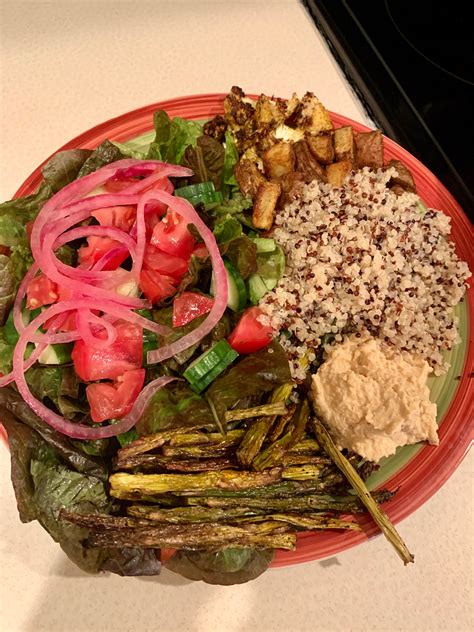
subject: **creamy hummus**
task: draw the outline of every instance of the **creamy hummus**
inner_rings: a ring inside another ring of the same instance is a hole
[[[316,413],[328,426],[340,448],[347,448],[372,461],[377,461],[383,457],[393,454],[398,446],[412,444],[425,440],[432,444],[438,444],[436,417],[436,404],[429,401],[429,391],[426,381],[431,369],[427,362],[415,355],[399,352],[372,338],[360,339],[351,337],[329,351],[327,358],[312,379],[313,402]]]

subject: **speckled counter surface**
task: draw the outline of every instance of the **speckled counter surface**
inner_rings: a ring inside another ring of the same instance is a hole
[[[0,197],[6,200],[43,159],[71,138],[102,121],[151,102],[187,94],[227,91],[234,83],[249,91],[288,96],[294,91],[313,90],[330,109],[365,123],[367,118],[301,6],[296,1],[228,2],[61,0],[55,2],[0,0],[0,86],[1,90]],[[99,632],[154,631],[219,632],[345,630],[467,631],[473,629],[473,457],[468,456],[445,486],[426,504],[399,526],[402,534],[416,556],[416,563],[406,569],[382,537],[323,561],[270,571],[252,583],[228,588],[189,582],[165,570],[158,579],[126,579],[113,576],[90,577],[75,568],[37,523],[20,524],[9,479],[9,455],[3,444],[0,448],[1,553],[0,628],[3,632]]]

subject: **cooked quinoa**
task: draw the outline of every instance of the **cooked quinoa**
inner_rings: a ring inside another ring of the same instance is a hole
[[[463,298],[466,281],[470,274],[467,264],[459,260],[448,237],[450,230],[450,218],[441,212],[432,209],[424,210],[417,195],[407,192],[397,197],[386,185],[395,173],[394,169],[374,171],[365,168],[348,178],[342,187],[337,188],[315,181],[305,187],[301,197],[284,208],[277,216],[273,236],[284,249],[288,260],[285,274],[275,289],[264,297],[260,305],[265,315],[261,320],[288,334],[280,338],[292,361],[294,377],[304,377],[297,360],[307,353],[310,361],[315,358],[314,349],[320,345],[324,334],[334,334],[333,342],[340,342],[346,332],[368,333],[402,350],[416,353],[428,361],[436,374],[442,374],[447,368],[441,353],[459,341],[453,307]]]

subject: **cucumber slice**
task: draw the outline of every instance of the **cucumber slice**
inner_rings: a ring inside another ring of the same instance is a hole
[[[205,182],[196,184],[182,187],[175,189],[175,196],[182,197],[188,199],[199,195],[215,191],[215,187],[213,182],[209,181]]]
[[[274,252],[276,249],[276,243],[274,239],[268,238],[254,238],[253,241],[257,248],[257,253],[265,253]]]
[[[234,311],[239,312],[244,309],[248,298],[245,283],[240,273],[229,261],[224,259],[224,264],[227,272],[228,284],[228,307]],[[213,297],[215,294],[215,282],[214,275],[212,275],[211,282],[210,292]]]
[[[200,393],[223,371],[231,364],[239,354],[228,344],[226,340],[221,340],[214,345],[190,364],[188,368],[184,371],[183,375],[190,385],[196,392]]]
[[[181,187],[175,190],[175,196],[187,199],[194,207],[198,204],[206,204],[204,205],[220,203],[224,200],[221,192],[215,190],[215,186],[211,181],[194,185],[190,185],[185,187]]]
[[[218,376],[233,362],[238,355],[236,351],[232,350],[223,360],[197,382],[193,382],[190,386],[196,393],[201,394],[214,380]]]
[[[38,359],[38,363],[46,365],[59,365],[67,363],[71,361],[72,342],[67,344],[48,345],[41,354]]]
[[[249,298],[251,302],[255,305],[257,305],[266,293],[269,291],[266,284],[265,280],[258,275],[254,274],[250,276],[248,281],[249,291]]]

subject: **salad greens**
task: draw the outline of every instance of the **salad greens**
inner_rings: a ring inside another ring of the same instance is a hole
[[[172,571],[192,580],[201,580],[211,584],[231,585],[248,582],[255,579],[269,568],[275,553],[271,550],[264,550],[244,548],[229,548],[213,553],[198,551],[179,551],[172,557],[164,563],[165,567]]]
[[[160,565],[159,553],[153,549],[128,548],[116,549],[87,548],[84,543],[88,530],[59,519],[60,508],[75,512],[107,514],[118,510],[117,502],[110,500],[106,486],[110,457],[117,449],[111,440],[84,441],[72,440],[57,432],[40,420],[12,388],[2,388],[0,392],[0,416],[8,434],[12,464],[12,480],[22,521],[38,520],[76,564],[89,573],[104,570],[124,575],[158,574]],[[178,118],[170,119],[164,111],[158,111],[153,118],[156,134],[146,157],[190,166],[195,173],[188,183],[212,182],[216,191],[223,191],[223,200],[202,210],[223,252],[245,280],[258,269],[256,246],[245,232],[252,223],[246,214],[252,203],[240,193],[233,172],[239,157],[232,134],[226,134],[225,145],[204,134],[202,124]],[[204,424],[211,428],[216,424],[216,412],[222,422],[226,411],[237,406],[241,408],[261,403],[265,393],[289,379],[288,363],[282,349],[274,342],[271,353],[264,351],[239,359],[212,383],[205,396],[198,395],[184,382],[175,382],[157,392],[135,428],[117,438],[116,446],[125,447],[140,437],[168,429]],[[44,180],[36,194],[0,204],[0,244],[9,250],[0,254],[0,322],[4,322],[10,311],[19,283],[32,263],[25,225],[34,220],[44,203],[55,193],[72,181],[124,157],[146,158],[143,151],[105,140],[96,150],[70,150],[57,153],[42,169]],[[169,568],[190,578],[225,584],[238,583],[255,578],[267,568],[274,552],[237,548],[216,552],[181,552],[166,563]],[[68,419],[83,421],[89,417],[84,388],[71,366],[35,366],[26,371],[26,379],[33,394]],[[226,314],[208,337],[162,365],[163,372],[183,371],[194,357],[231,333],[229,318]],[[146,316],[170,327],[168,336],[149,336],[151,345],[165,346],[198,327],[204,317],[199,317],[182,327],[172,328],[172,306],[161,308]],[[187,273],[181,281],[179,291],[209,287],[211,268],[208,258],[192,255]],[[9,344],[0,326],[0,372],[9,373],[15,344]],[[64,263],[74,265],[78,250],[64,245],[57,254]],[[147,381],[156,377],[157,367],[149,367]]]
[[[193,247],[185,253],[171,253],[176,263],[182,256],[188,263],[187,271],[175,279],[157,267],[158,277],[173,288],[174,296],[164,293],[139,315],[167,327],[166,334],[145,331],[136,352],[142,361],[140,389],[165,375],[177,378],[154,393],[134,427],[112,438],[89,440],[70,439],[40,419],[12,386],[0,388],[0,419],[7,432],[11,456],[11,475],[21,521],[37,520],[80,568],[87,572],[109,571],[121,575],[158,575],[162,558],[158,546],[179,548],[164,561],[165,567],[190,579],[225,585],[241,583],[257,578],[272,562],[275,548],[293,548],[298,528],[359,528],[355,523],[309,513],[302,516],[294,512],[361,510],[357,499],[341,499],[342,478],[309,433],[308,410],[293,417],[294,405],[286,406],[294,387],[285,350],[258,321],[247,307],[275,285],[286,267],[283,251],[272,239],[262,238],[252,224],[252,200],[241,194],[233,171],[240,157],[232,132],[226,129],[223,142],[205,133],[202,123],[174,117],[161,110],[154,114],[155,137],[148,148],[105,140],[95,151],[75,149],[57,153],[42,168],[44,180],[35,194],[0,204],[0,374],[10,373],[16,337],[11,308],[21,280],[33,262],[26,231],[48,199],[71,182],[123,158],[150,159],[189,167],[194,174],[178,181],[184,191],[207,191],[192,203],[213,234],[236,296],[229,296],[226,313],[208,334],[158,365],[148,364],[147,353],[170,345],[199,328],[212,306],[213,270],[209,254],[195,226],[187,224]],[[64,418],[87,427],[97,422],[85,381],[80,380],[68,355],[59,365],[34,364],[24,375],[33,395]],[[205,312],[185,314],[184,325],[174,327],[174,298],[187,292],[211,304]],[[117,404],[127,371],[114,382],[85,377]],[[75,265],[85,251],[77,252],[84,241],[60,248],[56,254],[66,265]],[[151,254],[163,265],[160,242],[151,240]],[[126,412],[107,416],[110,425],[120,423]],[[120,260],[123,273],[131,268],[131,259]],[[239,350],[235,338],[239,327],[244,327]]]
[[[155,138],[150,145],[147,158],[159,160],[173,164],[182,164],[183,159],[187,146],[195,146],[198,138],[202,133],[202,125],[197,122],[176,117],[171,119],[165,111],[159,109],[154,115]]]

